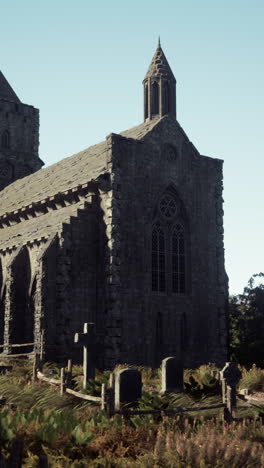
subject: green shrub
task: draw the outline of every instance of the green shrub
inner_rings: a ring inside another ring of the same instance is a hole
[[[255,364],[253,364],[253,366],[249,369],[242,368],[242,378],[239,383],[239,388],[241,389],[246,388],[250,390],[251,391],[264,391],[264,369],[257,368]]]

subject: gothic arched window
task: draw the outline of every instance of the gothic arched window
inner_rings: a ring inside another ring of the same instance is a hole
[[[173,228],[171,238],[171,257],[172,279],[172,293],[183,294],[186,292],[186,259],[185,257],[186,253],[185,238],[185,234],[183,226],[178,222]]]
[[[154,115],[159,114],[159,86],[157,82],[154,82],[152,85],[152,114]]]
[[[173,187],[169,187],[162,195],[156,206],[154,214],[154,223],[152,226],[152,291],[161,292],[165,292],[170,295],[173,294],[184,295],[189,289],[187,283],[187,272],[189,272],[188,237],[188,225],[186,213],[182,202]]]
[[[148,117],[148,86],[146,83],[145,88],[145,119],[149,118]]]
[[[8,131],[9,130],[7,130],[3,132],[2,136],[2,140],[1,144],[3,148],[9,148],[10,146],[10,135]]]
[[[166,285],[165,270],[165,251],[166,253],[165,244],[165,234],[164,229],[158,224],[153,227],[152,234],[152,291],[165,292]]]
[[[170,111],[170,92],[169,83],[167,82],[165,82],[164,87],[164,111],[165,113],[169,113]]]

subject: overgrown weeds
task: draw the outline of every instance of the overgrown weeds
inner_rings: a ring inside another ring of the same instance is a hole
[[[157,468],[164,467],[172,468],[253,467],[264,466],[263,446],[264,442],[264,428],[261,420],[263,405],[257,405],[251,413],[256,419],[233,423],[229,426],[224,422],[220,410],[216,410],[214,416],[209,412],[202,416],[198,413],[168,417],[147,415],[135,415],[129,418],[116,415],[110,420],[99,408],[68,395],[60,396],[58,389],[43,382],[32,383],[30,379],[30,368],[33,363],[25,363],[25,373],[21,363],[12,372],[0,376],[0,393],[8,402],[14,404],[13,409],[4,406],[0,411],[0,446],[4,455],[9,452],[11,440],[16,437],[24,440],[24,467],[38,467],[38,454],[47,453],[50,466],[63,467],[99,467]],[[220,401],[220,392],[217,377],[218,369],[211,365],[185,371],[185,384],[189,384],[188,393],[163,395],[159,395],[159,371],[148,368],[142,368],[144,391],[138,408],[163,410],[168,408],[185,407],[213,404]],[[262,380],[264,371],[254,367],[250,370],[243,369],[243,386],[253,390]],[[109,380],[109,371],[96,374],[95,382],[90,381],[87,393],[99,394],[101,384]],[[82,389],[82,366],[74,366],[73,371],[75,388]],[[51,373],[54,378],[59,378],[59,367],[53,364],[47,364],[44,369],[45,374]]]
[[[250,369],[242,368],[241,367],[242,373],[242,379],[240,380],[239,387],[240,389],[246,388],[250,391],[263,391],[264,393],[264,369],[258,368],[254,363],[253,365]]]

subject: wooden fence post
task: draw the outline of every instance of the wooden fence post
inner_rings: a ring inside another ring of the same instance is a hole
[[[69,388],[73,387],[72,386],[72,361],[73,360],[69,359],[67,365],[66,383],[66,387]]]
[[[32,380],[33,382],[37,381],[37,373],[39,369],[39,353],[37,352],[35,352],[33,360],[33,371]]]
[[[105,410],[108,416],[108,417],[112,417],[114,413],[114,390],[112,387],[108,388],[107,389],[106,384],[102,384],[101,391],[101,410]]]
[[[222,393],[222,401],[225,405],[227,401],[227,388],[226,381],[225,379],[221,379]]]
[[[232,388],[229,386],[227,386],[226,389],[226,406],[224,409],[224,419],[227,423],[231,423],[233,420],[233,414],[232,395]]]
[[[114,388],[115,382],[115,376],[114,372],[111,372],[109,378],[109,386],[110,388]]]
[[[40,342],[40,369],[41,371],[43,367],[44,357],[44,330],[41,331]]]
[[[105,408],[106,412],[108,417],[110,418],[114,415],[115,409],[114,411],[115,401],[115,397],[114,388],[110,388],[112,387],[105,389],[105,401],[106,399]]]
[[[60,387],[60,395],[62,396],[65,392],[66,385],[64,384],[66,384],[65,379],[65,368],[61,368],[61,372]]]
[[[103,383],[101,387],[101,410],[106,410],[106,385]]]

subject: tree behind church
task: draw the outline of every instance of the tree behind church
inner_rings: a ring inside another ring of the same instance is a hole
[[[236,360],[243,365],[251,365],[254,363],[258,366],[264,368],[264,279],[264,273],[259,273],[252,276],[249,280],[247,285],[244,289],[243,294],[235,296],[231,296],[229,304],[230,338],[230,356],[232,360]]]

